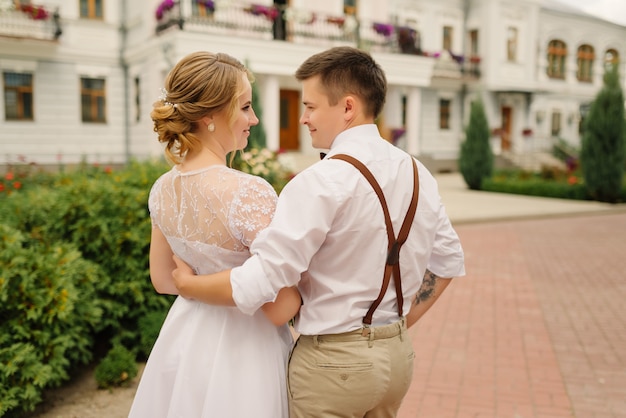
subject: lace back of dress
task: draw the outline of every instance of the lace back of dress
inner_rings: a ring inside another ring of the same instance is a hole
[[[166,237],[171,237],[189,242],[199,242],[232,251],[243,251],[247,249],[257,233],[268,224],[275,206],[275,195],[272,189],[268,195],[267,184],[257,178],[223,167],[205,170],[193,174],[181,173],[173,170],[159,180],[155,185],[151,198],[152,217]]]

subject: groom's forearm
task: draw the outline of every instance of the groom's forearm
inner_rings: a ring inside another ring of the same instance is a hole
[[[431,307],[447,287],[451,281],[451,278],[442,278],[427,270],[426,270],[421,287],[420,288],[414,299],[410,310],[406,318],[407,320],[407,327],[409,327],[416,323]]]
[[[218,273],[205,275],[198,275],[182,274],[178,277],[175,280],[180,295],[186,298],[200,301],[212,305],[235,306],[232,294],[232,288],[230,280],[230,274],[231,270],[227,270]]]

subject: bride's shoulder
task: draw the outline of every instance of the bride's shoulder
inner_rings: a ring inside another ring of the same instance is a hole
[[[232,176],[236,178],[239,183],[242,187],[248,186],[265,188],[274,189],[271,185],[267,180],[260,176],[247,173],[241,171],[233,168],[228,168]]]

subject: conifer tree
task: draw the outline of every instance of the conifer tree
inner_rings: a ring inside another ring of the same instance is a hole
[[[493,155],[489,141],[490,137],[490,132],[482,101],[479,99],[472,102],[471,107],[469,124],[466,129],[466,137],[461,146],[459,161],[459,169],[468,187],[473,190],[480,190],[481,188],[483,179],[488,178],[492,175],[493,169]]]
[[[262,120],[262,110],[257,84],[252,82],[252,106],[258,119],[259,119],[259,123],[255,126],[251,127],[250,131],[250,135],[248,139],[248,143],[246,150],[254,148],[259,149],[266,148],[266,135],[264,126]]]
[[[581,167],[586,188],[589,196],[595,200],[607,202],[617,202],[620,194],[623,178],[626,147],[626,128],[623,91],[620,86],[617,68],[613,67],[604,74],[604,86],[597,95],[591,106],[589,113],[584,123],[581,154]]]

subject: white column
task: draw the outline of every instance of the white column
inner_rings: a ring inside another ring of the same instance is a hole
[[[398,87],[394,86],[389,86],[384,111],[384,121],[387,128],[398,128],[402,127],[402,101],[400,92]],[[385,138],[389,140],[392,138]]]
[[[273,75],[264,75],[260,84],[259,92],[262,106],[263,120],[266,136],[267,148],[274,151],[278,151],[280,144],[280,87],[278,77]]]
[[[406,123],[406,133],[407,147],[406,151],[413,156],[419,155],[420,149],[419,137],[421,130],[421,89],[418,87],[411,87],[408,92],[407,97],[406,114],[407,112]]]

